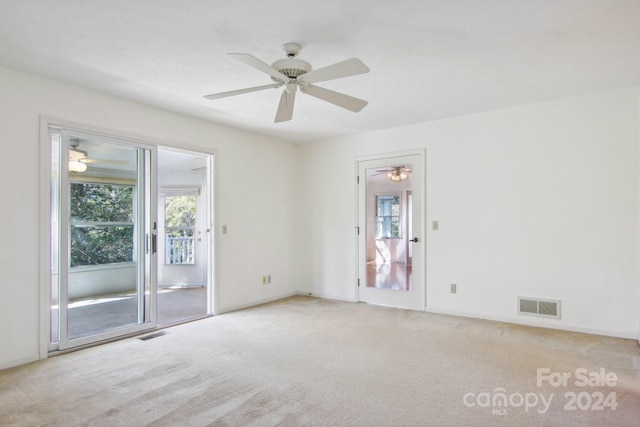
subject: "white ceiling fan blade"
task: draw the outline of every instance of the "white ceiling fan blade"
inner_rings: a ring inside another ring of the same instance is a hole
[[[252,92],[259,91],[272,88],[276,88],[282,86],[282,83],[275,83],[273,84],[265,85],[243,89],[213,94],[207,95],[206,94],[205,98],[211,100],[219,99],[223,98]]]
[[[270,75],[276,79],[283,82],[288,82],[289,78],[284,74],[276,70],[267,64],[249,54],[239,53],[230,53],[227,54],[242,62],[252,67],[257,69]]]
[[[293,115],[293,111],[295,100],[295,91],[290,91],[284,90],[281,97],[275,119],[275,123],[291,120]]]
[[[317,86],[311,85],[301,86],[299,87],[302,92],[354,112],[359,112],[369,103],[363,100]]]
[[[361,74],[369,72],[371,70],[363,63],[359,59],[353,58],[335,64],[311,71],[298,77],[297,81],[304,83],[314,83]]]

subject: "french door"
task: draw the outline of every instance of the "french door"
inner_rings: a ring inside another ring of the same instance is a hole
[[[150,329],[155,327],[157,242],[156,147],[142,143],[97,135],[69,129],[51,127],[49,131],[52,151],[51,226],[51,323],[50,350],[63,350]]]
[[[358,299],[364,302],[420,310],[425,308],[425,291],[424,240],[422,231],[424,227],[423,197],[424,187],[424,153],[418,152],[414,154],[391,155],[380,158],[358,160]]]

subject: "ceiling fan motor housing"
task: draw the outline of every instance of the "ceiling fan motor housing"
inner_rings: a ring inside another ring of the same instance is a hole
[[[294,79],[305,73],[312,71],[312,66],[307,62],[303,60],[296,58],[293,57],[289,58],[284,58],[276,61],[272,64],[272,68],[273,68],[290,78]],[[277,81],[274,77],[273,79]]]

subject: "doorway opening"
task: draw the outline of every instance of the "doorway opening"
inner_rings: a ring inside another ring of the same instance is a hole
[[[211,311],[209,283],[212,248],[209,244],[212,231],[210,201],[209,156],[205,154],[162,147],[158,149],[158,254],[158,325],[163,326],[174,324],[208,315]]]

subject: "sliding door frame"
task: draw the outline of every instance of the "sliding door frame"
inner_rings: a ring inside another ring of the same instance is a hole
[[[156,168],[157,150],[156,146],[113,136],[99,135],[87,131],[51,125],[50,129],[56,129],[61,141],[57,147],[58,153],[52,153],[52,162],[58,158],[58,240],[50,245],[52,251],[57,250],[58,260],[57,274],[58,294],[57,341],[50,341],[50,350],[67,350],[155,328],[157,323],[155,314],[156,290],[157,255],[151,242],[157,234]],[[109,146],[136,152],[134,164],[135,169],[133,205],[133,262],[135,266],[135,323],[127,323],[76,337],[70,337],[69,304],[69,277],[72,272],[69,256],[71,225],[69,219],[71,215],[69,208],[70,188],[73,181],[69,174],[66,160],[72,138],[79,138],[100,146]],[[50,322],[56,321],[50,316]]]
[[[40,131],[39,186],[40,190],[39,241],[39,305],[38,309],[40,313],[38,359],[47,359],[56,348],[50,347],[51,325],[51,277],[52,273],[51,260],[52,253],[51,242],[52,225],[51,220],[51,207],[52,200],[51,187],[52,165],[52,150],[49,132],[49,128],[69,129],[109,140],[122,141],[143,146],[151,146],[155,149],[162,147],[193,151],[207,155],[207,195],[209,202],[207,208],[208,227],[211,231],[207,244],[209,245],[207,280],[207,299],[208,315],[219,314],[218,291],[218,274],[219,276],[217,245],[218,236],[216,223],[217,219],[217,205],[216,201],[217,191],[217,153],[213,150],[205,150],[201,147],[169,141],[165,141],[150,137],[142,137],[117,130],[101,128],[85,124],[49,116],[40,115]],[[155,264],[149,274],[153,274],[152,291],[152,298],[156,299],[157,267]],[[134,333],[108,339],[103,342],[141,333]],[[152,174],[154,181],[152,188],[156,188],[156,170]],[[154,310],[149,316],[156,321],[157,315]],[[155,300],[151,307],[155,310]],[[151,329],[156,328],[155,324]]]

